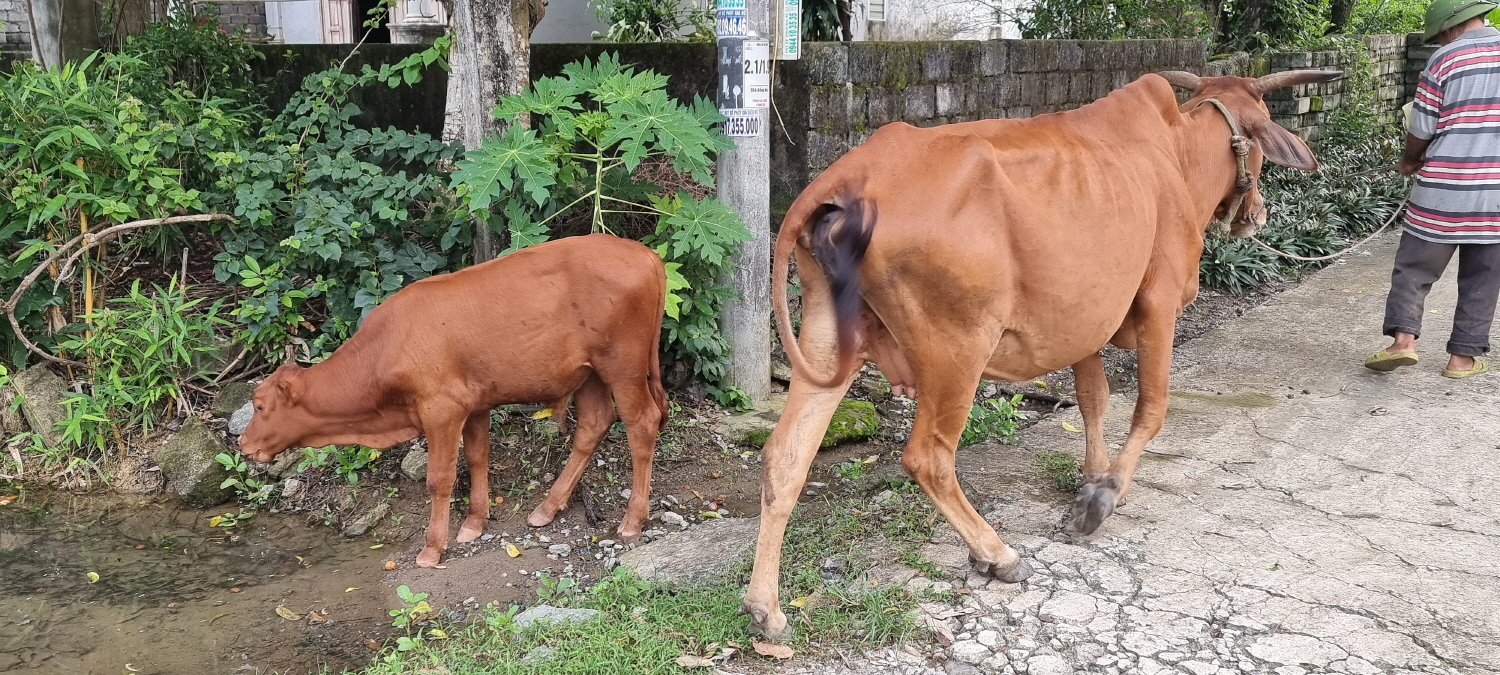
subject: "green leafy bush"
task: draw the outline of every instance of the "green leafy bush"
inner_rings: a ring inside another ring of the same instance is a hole
[[[65,404],[69,413],[63,424],[63,442],[70,447],[105,449],[108,441],[133,428],[150,431],[173,403],[181,399],[185,383],[216,373],[209,355],[218,352],[217,328],[228,323],[220,315],[222,300],[203,307],[203,298],[188,299],[186,288],[174,284],[166,289],[154,286],[151,294],[143,293],[137,280],[126,297],[116,299],[89,317],[93,328],[84,334],[74,333],[59,345],[70,353],[87,358],[95,367],[90,384],[84,393],[69,392]]]
[[[471,236],[465,220],[457,214],[440,165],[459,156],[460,146],[396,129],[362,129],[352,121],[361,110],[347,100],[353,88],[381,83],[392,86],[421,79],[421,69],[440,60],[446,41],[393,65],[352,74],[333,69],[311,75],[279,115],[267,123],[254,147],[216,155],[222,174],[217,186],[226,208],[239,219],[233,226],[215,228],[223,244],[215,269],[216,278],[248,288],[251,294],[235,311],[253,347],[272,350],[296,339],[309,343],[312,356],[328,353],[349,336],[365,313],[409,282],[459,266]]]
[[[1018,408],[1024,396],[1017,394],[1008,399],[986,399],[974,403],[959,442],[959,448],[983,442],[994,441],[1008,442],[1014,439],[1019,422],[1027,418],[1028,414]]]
[[[637,234],[667,262],[670,289],[663,331],[667,351],[690,362],[695,372],[712,383],[722,379],[727,363],[727,344],[718,327],[721,304],[733,291],[720,282],[729,264],[729,255],[750,236],[733,211],[711,197],[698,198],[683,190],[669,194],[636,174],[645,160],[664,162],[678,179],[710,186],[712,157],[732,145],[714,125],[723,119],[711,103],[699,96],[691,105],[682,105],[665,94],[666,76],[622,66],[617,55],[603,54],[596,63],[586,60],[566,65],[563,76],[539,78],[524,94],[504,97],[495,114],[512,122],[528,114],[535,128],[511,124],[504,136],[490,139],[459,161],[451,182],[467,207],[478,217],[509,236],[509,251],[545,241],[557,233],[604,232],[626,235]]]
[[[712,42],[715,38],[713,6],[701,7],[690,0],[598,0],[592,3],[597,16],[608,28],[604,35],[595,34],[595,38],[608,42],[629,43],[687,41],[692,42]]]
[[[1039,0],[1019,10],[1001,9],[1003,15],[1018,22],[1023,39],[1071,39],[1094,40],[1184,38],[1204,38],[1210,36],[1211,24],[1199,0]]]

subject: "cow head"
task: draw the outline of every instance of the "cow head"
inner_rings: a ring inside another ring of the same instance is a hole
[[[1272,121],[1263,99],[1264,94],[1275,89],[1308,83],[1329,81],[1342,76],[1340,71],[1301,70],[1275,73],[1257,78],[1227,77],[1202,77],[1183,71],[1166,71],[1159,74],[1173,85],[1193,92],[1191,98],[1180,107],[1185,111],[1211,104],[1209,98],[1219,101],[1243,134],[1252,141],[1246,161],[1249,185],[1233,191],[1221,202],[1214,218],[1229,221],[1231,235],[1243,237],[1254,233],[1266,223],[1267,212],[1264,200],[1258,189],[1258,179],[1264,159],[1306,171],[1316,170],[1318,164],[1309,147],[1301,138]],[[1236,213],[1228,213],[1236,205]]]
[[[286,449],[300,445],[307,429],[311,428],[314,417],[299,404],[304,391],[303,375],[306,369],[291,362],[277,369],[258,386],[252,398],[254,413],[250,423],[240,438],[241,452],[254,461],[269,462]]]

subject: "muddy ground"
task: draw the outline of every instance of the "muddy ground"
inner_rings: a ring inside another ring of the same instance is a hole
[[[0,510],[0,672],[89,674],[272,673],[300,674],[360,667],[392,636],[387,610],[398,605],[394,589],[400,584],[432,594],[430,600],[459,619],[484,604],[534,603],[541,579],[571,576],[585,584],[605,571],[615,549],[606,547],[626,502],[621,491],[629,485],[629,458],[622,428],[610,431],[568,509],[548,528],[529,528],[524,522],[567,457],[566,439],[549,435],[547,426],[532,419],[533,405],[496,413],[491,462],[492,494],[498,497],[483,541],[451,547],[439,569],[414,568],[429,510],[424,484],[402,476],[399,462],[410,447],[390,449],[351,486],[324,467],[296,474],[307,487],[296,496],[273,501],[252,520],[237,526],[210,526],[210,516],[236,512],[234,503],[201,512],[164,497],[32,491],[0,484],[0,495],[20,495]],[[710,429],[724,409],[684,392],[676,392],[672,420],[659,445],[653,477],[653,513],[661,498],[731,517],[756,515],[759,496],[759,458],[754,449],[727,444]],[[829,470],[849,457],[879,455],[880,469],[894,471],[914,406],[902,400],[881,400],[882,434],[875,439],[822,451],[808,480],[836,486]],[[1235,296],[1207,291],[1184,314],[1177,333],[1182,343],[1266,300],[1280,287]],[[1066,370],[1029,383],[997,383],[980,395],[1026,394],[1033,419],[1072,402],[1072,377]],[[1108,348],[1105,363],[1117,391],[1134,389],[1134,354]],[[391,510],[367,535],[345,539],[342,529],[384,501]],[[873,378],[850,395],[881,398]],[[465,505],[455,503],[454,532]],[[454,494],[465,494],[468,481],[462,479]]]

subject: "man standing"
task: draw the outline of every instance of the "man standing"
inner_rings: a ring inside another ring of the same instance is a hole
[[[1394,339],[1391,345],[1366,359],[1365,366],[1383,372],[1418,363],[1414,342],[1420,334],[1425,299],[1433,283],[1441,276],[1456,250],[1459,257],[1458,300],[1447,350],[1450,356],[1442,375],[1459,379],[1486,372],[1490,364],[1480,357],[1489,350],[1489,335],[1500,290],[1500,31],[1486,24],[1484,16],[1498,7],[1492,0],[1436,0],[1427,8],[1424,39],[1442,45],[1430,58],[1420,76],[1408,128],[1405,152],[1398,164],[1401,173],[1416,176],[1395,261],[1382,332]]]

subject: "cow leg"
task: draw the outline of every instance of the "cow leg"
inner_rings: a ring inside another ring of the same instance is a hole
[[[440,560],[442,551],[446,549],[449,529],[450,502],[457,471],[457,455],[461,431],[469,412],[461,409],[448,408],[444,409],[424,409],[420,414],[421,423],[427,437],[429,456],[427,479],[431,508],[425,544],[417,558],[417,566],[422,567],[434,567]]]
[[[1125,498],[1140,456],[1148,442],[1160,431],[1168,405],[1170,371],[1176,313],[1170,302],[1157,301],[1148,290],[1139,295],[1131,312],[1136,314],[1138,369],[1138,396],[1126,443],[1106,472],[1089,478],[1080,489],[1074,505],[1071,527],[1077,533],[1086,535],[1094,532]]]
[[[977,571],[1009,583],[1021,582],[1032,574],[1032,569],[1015,550],[1003,542],[992,527],[980,516],[962,492],[955,471],[957,445],[966,424],[979,378],[978,371],[971,373],[942,373],[941,377],[923,377],[920,384],[922,392],[911,435],[902,457],[902,465],[962,537],[970,549],[970,557]],[[979,356],[972,361],[982,364],[985,357]]]
[[[652,392],[649,378],[635,370],[625,382],[611,381],[610,385],[622,420],[625,424],[632,462],[632,486],[625,513],[616,534],[624,540],[635,540],[643,530],[648,514],[653,458],[665,411],[660,408]]]
[[[1072,366],[1075,383],[1075,392],[1085,425],[1086,453],[1083,469],[1084,480],[1091,480],[1106,472],[1109,463],[1107,446],[1104,439],[1103,422],[1109,399],[1109,389],[1099,352],[1095,352],[1088,357]]]
[[[573,438],[572,449],[565,466],[551,487],[547,496],[528,517],[528,525],[535,527],[549,525],[559,512],[566,508],[580,478],[614,418],[614,410],[610,400],[609,392],[597,374],[591,374],[575,394],[575,406],[577,425]],[[566,417],[566,408],[554,409],[554,416]]]
[[[787,619],[779,607],[779,567],[786,526],[805,482],[808,471],[837,406],[855,376],[830,388],[819,388],[808,382],[800,371],[794,371],[784,411],[761,452],[763,467],[761,513],[752,574],[741,611],[751,616],[749,630],[774,638],[783,638],[789,635]],[[802,272],[803,322],[798,342],[809,365],[820,373],[832,372],[837,365],[836,322],[827,280],[821,274]],[[797,259],[800,270],[818,270],[818,264],[806,252],[798,249]]]
[[[460,543],[472,542],[483,534],[485,523],[489,515],[488,462],[490,450],[490,437],[489,433],[490,409],[484,409],[472,413],[465,422],[463,429],[463,447],[471,481],[468,513],[455,540]]]

